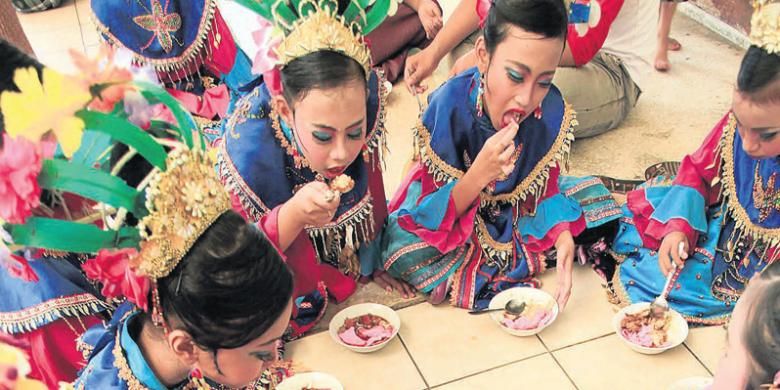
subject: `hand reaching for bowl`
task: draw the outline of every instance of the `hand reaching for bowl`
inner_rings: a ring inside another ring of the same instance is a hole
[[[566,230],[559,235],[555,244],[557,260],[556,271],[558,284],[555,297],[561,311],[563,311],[570,297],[572,285],[572,277],[574,257],[575,247],[573,237],[570,231]]]

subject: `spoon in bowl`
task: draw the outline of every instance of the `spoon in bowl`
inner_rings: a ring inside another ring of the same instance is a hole
[[[662,317],[669,309],[669,305],[666,298],[670,292],[673,281],[677,279],[683,267],[678,268],[676,263],[672,262],[672,269],[667,278],[664,286],[660,295],[654,299],[650,306],[650,315],[657,317]],[[684,252],[684,244],[681,242],[678,248],[678,251],[681,257]]]
[[[505,311],[512,315],[518,316],[523,313],[526,307],[526,303],[522,301],[516,299],[512,299],[507,302],[504,308],[500,308],[484,310],[477,310],[469,311],[469,314],[475,315],[499,311]]]

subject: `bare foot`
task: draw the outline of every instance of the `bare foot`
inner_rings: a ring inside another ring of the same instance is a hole
[[[668,50],[673,51],[680,51],[682,48],[682,44],[681,46],[680,42],[673,38],[669,37],[667,40],[667,44]]]
[[[664,49],[659,49],[655,57],[655,69],[660,72],[666,72],[670,70],[671,66],[668,59],[667,51]]]
[[[671,67],[669,61],[665,59],[656,58],[655,63],[655,69],[660,72],[667,72]]]

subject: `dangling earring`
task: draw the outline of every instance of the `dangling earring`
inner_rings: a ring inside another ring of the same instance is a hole
[[[190,372],[190,378],[189,383],[184,387],[188,390],[211,390],[211,387],[206,381],[203,377],[202,372],[197,368],[193,368]]]
[[[362,148],[362,153],[363,159],[365,163],[369,163],[370,161],[370,156],[367,143],[366,145],[365,143]]]
[[[542,119],[542,107],[541,102],[540,104],[534,111],[534,115],[535,119],[539,120]]]
[[[481,73],[477,95],[476,104],[477,116],[482,118],[483,112],[483,97],[484,93],[485,75],[484,73]]]
[[[292,151],[291,152],[295,168],[299,170],[303,169],[304,165],[303,160],[304,160],[301,156],[299,151],[298,138],[295,129],[291,129],[291,147]]]
[[[159,294],[158,289],[156,283],[155,283],[152,289],[152,316],[151,314],[153,324],[158,327],[163,329],[166,336],[170,333],[170,331],[164,319],[162,308],[160,302]]]

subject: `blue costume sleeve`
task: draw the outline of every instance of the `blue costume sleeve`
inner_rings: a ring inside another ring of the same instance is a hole
[[[542,240],[553,228],[561,223],[572,223],[577,221],[582,215],[582,210],[577,202],[559,193],[549,198],[543,200],[538,204],[535,215],[523,215],[518,221],[517,226],[524,243],[528,244],[531,239]]]

